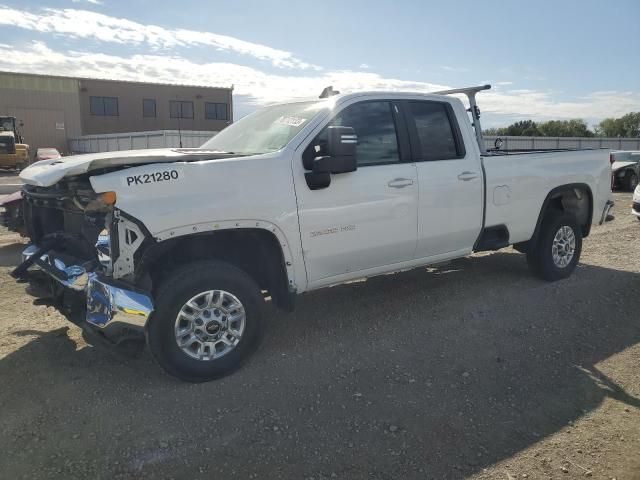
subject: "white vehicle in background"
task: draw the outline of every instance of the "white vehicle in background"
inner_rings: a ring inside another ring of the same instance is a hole
[[[271,106],[253,113],[228,127],[197,149],[135,150],[67,157],[64,162],[44,160],[23,171],[26,225],[32,244],[23,253],[24,262],[13,273],[15,277],[45,277],[56,295],[80,297],[86,306],[85,325],[115,342],[144,337],[154,357],[171,374],[188,381],[205,381],[230,373],[250,355],[261,335],[262,310],[267,294],[278,309],[291,311],[297,294],[348,281],[463,257],[477,251],[496,250],[511,245],[525,254],[533,273],[549,282],[568,277],[574,270],[592,225],[603,223],[612,204],[609,150],[485,152],[475,95],[489,85],[429,94],[383,92],[330,95],[327,89],[319,100]],[[461,101],[448,94],[466,94],[469,99],[472,123]]]
[[[58,159],[63,158],[59,151],[55,148],[49,147],[37,148],[36,154],[35,161]]]
[[[635,188],[633,196],[631,213],[635,216],[640,220],[640,185]]]
[[[640,151],[613,151],[611,154],[612,165],[613,183],[614,188],[622,189],[628,191],[633,192],[638,184],[640,179]]]

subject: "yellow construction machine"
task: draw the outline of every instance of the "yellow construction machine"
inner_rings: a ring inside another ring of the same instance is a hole
[[[25,144],[16,124],[16,118],[11,116],[0,116],[0,168],[7,169],[15,169],[20,170],[29,165],[30,156],[29,155],[29,146]]]

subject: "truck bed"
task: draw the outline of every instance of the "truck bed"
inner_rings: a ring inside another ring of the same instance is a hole
[[[517,243],[529,240],[533,234],[541,208],[548,193],[558,186],[570,184],[583,184],[588,186],[593,197],[592,222],[596,224],[610,194],[611,184],[611,172],[609,160],[609,149],[575,149],[533,151],[492,151],[481,157],[486,179],[485,189],[486,198],[485,227],[505,225],[509,233],[509,244]]]
[[[603,151],[603,150],[608,152],[611,150],[607,148],[584,148],[576,149],[567,148],[563,149],[526,149],[494,150],[488,150],[485,154],[481,155],[484,157],[493,156],[516,155],[521,154],[546,153],[552,153],[574,151],[590,151],[594,150]]]

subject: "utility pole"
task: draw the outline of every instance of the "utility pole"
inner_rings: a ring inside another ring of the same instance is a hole
[[[178,122],[179,142],[179,148],[183,149],[182,137],[181,128],[182,108],[182,104],[178,99],[178,95],[176,94],[175,96],[177,105],[179,106],[178,111]]]

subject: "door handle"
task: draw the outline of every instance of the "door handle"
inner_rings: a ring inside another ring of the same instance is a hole
[[[469,181],[474,179],[478,176],[476,172],[473,172],[465,171],[460,174],[456,177],[461,181]]]
[[[404,178],[396,178],[393,180],[389,181],[387,185],[392,188],[404,188],[413,184],[414,183],[412,179]]]

